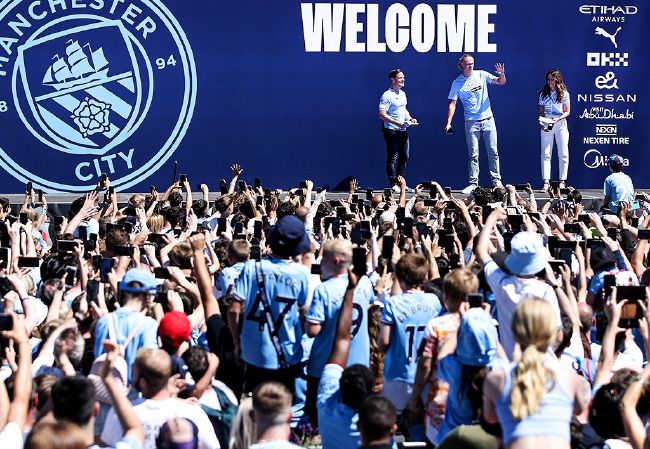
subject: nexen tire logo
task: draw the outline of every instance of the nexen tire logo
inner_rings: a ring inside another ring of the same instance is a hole
[[[108,173],[115,188],[126,189],[140,182],[152,174],[171,156],[182,140],[190,123],[196,99],[196,71],[192,50],[180,25],[159,0],[93,0],[85,3],[75,2],[34,0],[30,2],[5,2],[0,8],[0,102],[4,103],[0,115],[0,128],[13,132],[0,134],[0,165],[12,175],[23,182],[29,180],[48,191],[80,192],[92,189],[103,172]]]
[[[604,156],[596,149],[590,149],[585,152],[583,159],[584,164],[587,168],[594,169],[601,167],[609,166],[609,156]],[[624,158],[623,162],[623,166],[629,166],[629,159]]]

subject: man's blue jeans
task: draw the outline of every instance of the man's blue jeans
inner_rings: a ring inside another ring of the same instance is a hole
[[[465,132],[469,155],[469,162],[468,166],[469,172],[469,184],[478,185],[479,177],[479,140],[482,135],[487,152],[489,168],[491,177],[492,185],[501,185],[501,178],[499,164],[499,158],[497,146],[497,132],[495,123],[493,117],[485,120],[471,120],[465,121]]]

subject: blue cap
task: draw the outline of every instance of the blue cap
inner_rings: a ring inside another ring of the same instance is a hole
[[[497,353],[497,347],[498,337],[496,328],[493,323],[491,318],[482,308],[470,308],[462,317],[457,336],[457,343],[456,356],[459,362],[465,365],[479,367],[486,366],[492,362]]]
[[[543,270],[547,262],[547,253],[540,235],[533,232],[520,232],[511,239],[511,250],[509,255],[505,261],[505,265],[511,273],[521,275],[531,275],[536,274]]]
[[[119,289],[124,292],[137,293],[148,293],[156,291],[156,280],[150,271],[139,268],[132,268],[126,272],[119,285]],[[143,286],[139,288],[127,286],[134,281],[139,283]]]
[[[609,164],[612,165],[623,165],[624,160],[623,157],[620,156],[616,154],[611,154],[613,155],[609,156]]]
[[[310,241],[309,237],[306,233],[304,224],[300,219],[293,215],[287,215],[278,220],[276,224],[270,229],[268,238],[270,247],[273,253],[281,257],[294,257],[308,251],[310,247]]]

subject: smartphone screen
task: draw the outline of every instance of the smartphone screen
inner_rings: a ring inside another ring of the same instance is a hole
[[[382,239],[382,245],[381,256],[388,261],[391,261],[393,256],[394,241],[394,237],[386,235]]]
[[[99,281],[95,280],[88,280],[87,285],[86,294],[86,298],[89,303],[95,303],[95,305],[98,301],[97,297],[98,295],[99,285]]]
[[[9,266],[10,248],[6,247],[0,247],[0,269],[5,269]]]
[[[226,218],[218,218],[217,234],[221,235],[219,234],[226,232],[226,222],[227,224]]]
[[[39,257],[35,257],[19,256],[18,259],[18,267],[21,268],[28,267],[30,268],[39,267],[40,261]]]
[[[481,308],[484,301],[484,297],[482,293],[471,293],[467,295],[467,300],[469,304],[470,308]]]
[[[162,279],[171,279],[168,268],[164,267],[155,267],[154,270],[154,274],[155,278]]]
[[[72,266],[68,266],[66,269],[65,285],[70,288],[74,286],[76,282],[76,279],[77,267]]]
[[[353,270],[354,274],[360,277],[367,273],[367,265],[366,261],[367,259],[366,250],[363,248],[353,248]]]
[[[605,275],[603,279],[603,294],[605,298],[608,298],[611,294],[612,288],[617,285],[616,284],[616,276],[612,274],[613,275]]]
[[[180,174],[179,179],[179,183],[182,185],[186,183],[187,181],[187,175],[185,174]]]
[[[114,264],[114,260],[111,258],[102,258],[99,263],[100,274],[100,278],[101,282],[108,282],[108,275],[111,271],[113,268]]]
[[[26,225],[28,221],[28,213],[24,212],[21,212],[19,215],[19,220],[21,224]]]
[[[61,240],[57,241],[57,251],[64,252],[74,252],[77,246],[77,241],[73,240]]]
[[[250,256],[252,260],[257,260],[257,261],[261,260],[261,249],[259,245],[252,245],[250,251]]]

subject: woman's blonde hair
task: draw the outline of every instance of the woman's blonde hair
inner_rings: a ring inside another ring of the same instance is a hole
[[[535,413],[540,407],[544,394],[554,385],[555,377],[554,373],[544,365],[544,354],[556,332],[557,328],[552,317],[556,316],[550,304],[544,300],[530,297],[524,300],[516,308],[511,324],[511,328],[514,338],[522,350],[522,355],[516,366],[512,381],[512,389],[510,397],[510,410],[514,419],[521,420]]]
[[[147,226],[148,228],[151,233],[160,233],[164,225],[164,218],[162,215],[154,214],[147,221]]]
[[[52,423],[41,423],[37,425],[32,429],[25,442],[24,449],[86,449],[89,445],[85,434],[83,430],[75,424],[64,421],[59,421]]]
[[[229,439],[228,449],[246,449],[256,442],[256,428],[251,416],[253,408],[252,401],[252,397],[242,397],[235,417],[232,424]]]

